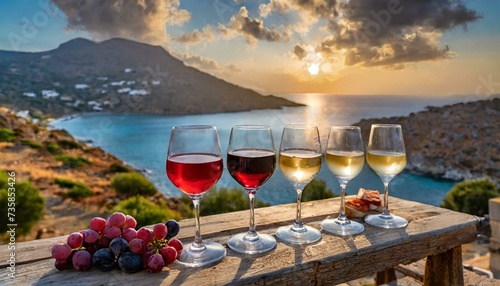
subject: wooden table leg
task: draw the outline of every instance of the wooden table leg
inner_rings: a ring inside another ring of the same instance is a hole
[[[376,285],[380,285],[384,284],[389,285],[393,285],[391,284],[397,285],[397,279],[394,268],[391,268],[384,271],[380,272],[377,273],[376,278]]]
[[[451,285],[464,285],[464,281],[462,259],[462,255],[461,246],[457,246],[443,253],[427,257],[424,278],[424,285],[444,285],[442,286]]]

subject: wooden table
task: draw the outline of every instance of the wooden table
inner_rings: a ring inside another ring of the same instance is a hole
[[[323,232],[323,238],[318,242],[310,245],[298,246],[289,245],[279,241],[276,249],[269,253],[257,256],[243,255],[228,249],[226,258],[218,264],[204,268],[190,269],[174,263],[159,273],[154,274],[143,271],[133,274],[128,274],[118,270],[104,273],[94,268],[84,273],[73,270],[59,271],[54,268],[54,260],[50,255],[51,246],[55,243],[65,241],[65,236],[16,244],[16,255],[15,280],[8,278],[8,264],[9,252],[6,245],[0,246],[0,284],[23,285],[220,285],[232,284],[237,285],[249,284],[256,285],[270,284],[289,285],[333,285],[378,273],[377,278],[382,279],[392,276],[392,268],[400,264],[407,264],[427,257],[424,285],[463,285],[461,245],[475,240],[477,219],[473,216],[423,204],[390,197],[391,211],[408,219],[410,224],[405,228],[389,230],[376,228],[365,224],[366,230],[361,234],[350,237],[339,237]],[[247,230],[249,215],[248,211],[201,217],[202,236],[206,240],[217,241],[225,245],[231,235]],[[295,204],[256,209],[256,223],[258,232],[263,233],[274,234],[278,227],[292,223],[294,215]],[[303,203],[302,211],[305,223],[319,229],[322,220],[337,215],[339,207],[339,198]],[[184,242],[191,242],[194,232],[194,219],[180,221],[181,231],[178,237]]]

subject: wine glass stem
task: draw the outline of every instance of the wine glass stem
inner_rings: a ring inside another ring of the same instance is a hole
[[[254,211],[255,195],[255,191],[250,191],[248,192],[250,204],[250,216],[249,229],[248,233],[244,236],[244,240],[245,239],[253,241],[257,240],[259,237],[256,231],[255,226]]]
[[[390,181],[385,181],[383,182],[384,186],[384,204],[382,214],[383,218],[384,217],[390,218],[391,217],[390,212],[388,206],[388,186]]]
[[[296,210],[296,217],[292,230],[300,230],[304,228],[301,217],[301,198],[303,190],[301,189],[297,189]]]
[[[348,222],[348,221],[345,210],[345,197],[346,183],[342,183],[340,184],[341,190],[341,201],[339,214],[338,221],[343,222]]]
[[[200,226],[200,218],[199,220],[200,214],[200,199],[197,198],[192,200],[193,201],[195,220],[196,228],[195,237],[194,241],[191,247],[191,250],[196,251],[202,251],[205,249],[205,245],[203,243],[201,235]]]

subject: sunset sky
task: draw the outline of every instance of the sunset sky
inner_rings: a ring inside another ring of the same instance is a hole
[[[78,1],[33,1],[0,1],[0,50],[43,51],[56,48],[59,44],[77,37],[84,37],[98,42],[115,36],[163,46],[173,55],[188,64],[234,83],[251,88],[264,94],[297,93],[404,95],[469,95],[480,100],[494,93],[500,93],[500,0],[463,1],[459,0],[284,0],[257,1],[229,0],[177,0],[155,1],[144,0]]]

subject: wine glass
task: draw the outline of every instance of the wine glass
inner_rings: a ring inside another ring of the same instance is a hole
[[[384,228],[397,228],[407,226],[408,222],[405,218],[390,214],[388,207],[388,187],[391,180],[405,168],[407,162],[403,137],[401,126],[396,124],[372,124],[367,150],[366,159],[369,166],[373,170],[379,175],[384,185],[384,204],[382,214],[376,214],[365,216],[365,222],[373,226]]]
[[[296,217],[292,226],[284,226],[277,229],[276,236],[286,242],[293,244],[304,244],[316,242],[321,239],[321,232],[314,228],[304,225],[301,218],[301,198],[304,187],[311,181],[312,181],[320,170],[322,161],[321,146],[318,128],[314,126],[298,124],[290,124],[284,127],[281,140],[279,156],[279,162],[280,170],[284,175],[293,185],[297,193],[296,208]]]
[[[257,191],[273,174],[276,166],[276,155],[271,128],[269,126],[255,125],[237,125],[232,128],[230,136],[227,157],[227,167],[230,174],[248,193],[250,201],[250,220],[248,232],[234,235],[227,242],[228,247],[237,252],[248,254],[257,254],[266,252],[272,250],[276,245],[276,241],[273,236],[266,234],[258,234],[255,229],[254,210],[255,195]]]
[[[348,219],[345,212],[345,190],[349,181],[357,176],[361,171],[364,165],[364,148],[360,128],[356,126],[333,126],[330,128],[326,151],[326,163],[329,169],[335,176],[339,182],[341,189],[341,203],[339,215],[336,219],[326,219],[320,224],[324,230],[331,233],[344,236],[358,234],[364,230],[364,226],[359,223]]]
[[[215,126],[198,125],[172,127],[169,145],[166,166],[166,172],[168,177],[173,184],[193,200],[196,229],[194,242],[183,246],[188,251],[183,251],[181,257],[177,260],[179,263],[188,267],[199,267],[213,264],[223,259],[226,255],[226,249],[221,244],[214,242],[203,242],[201,237],[199,216],[200,208],[200,201],[205,193],[214,186],[221,176],[223,171],[223,163],[218,134]]]

